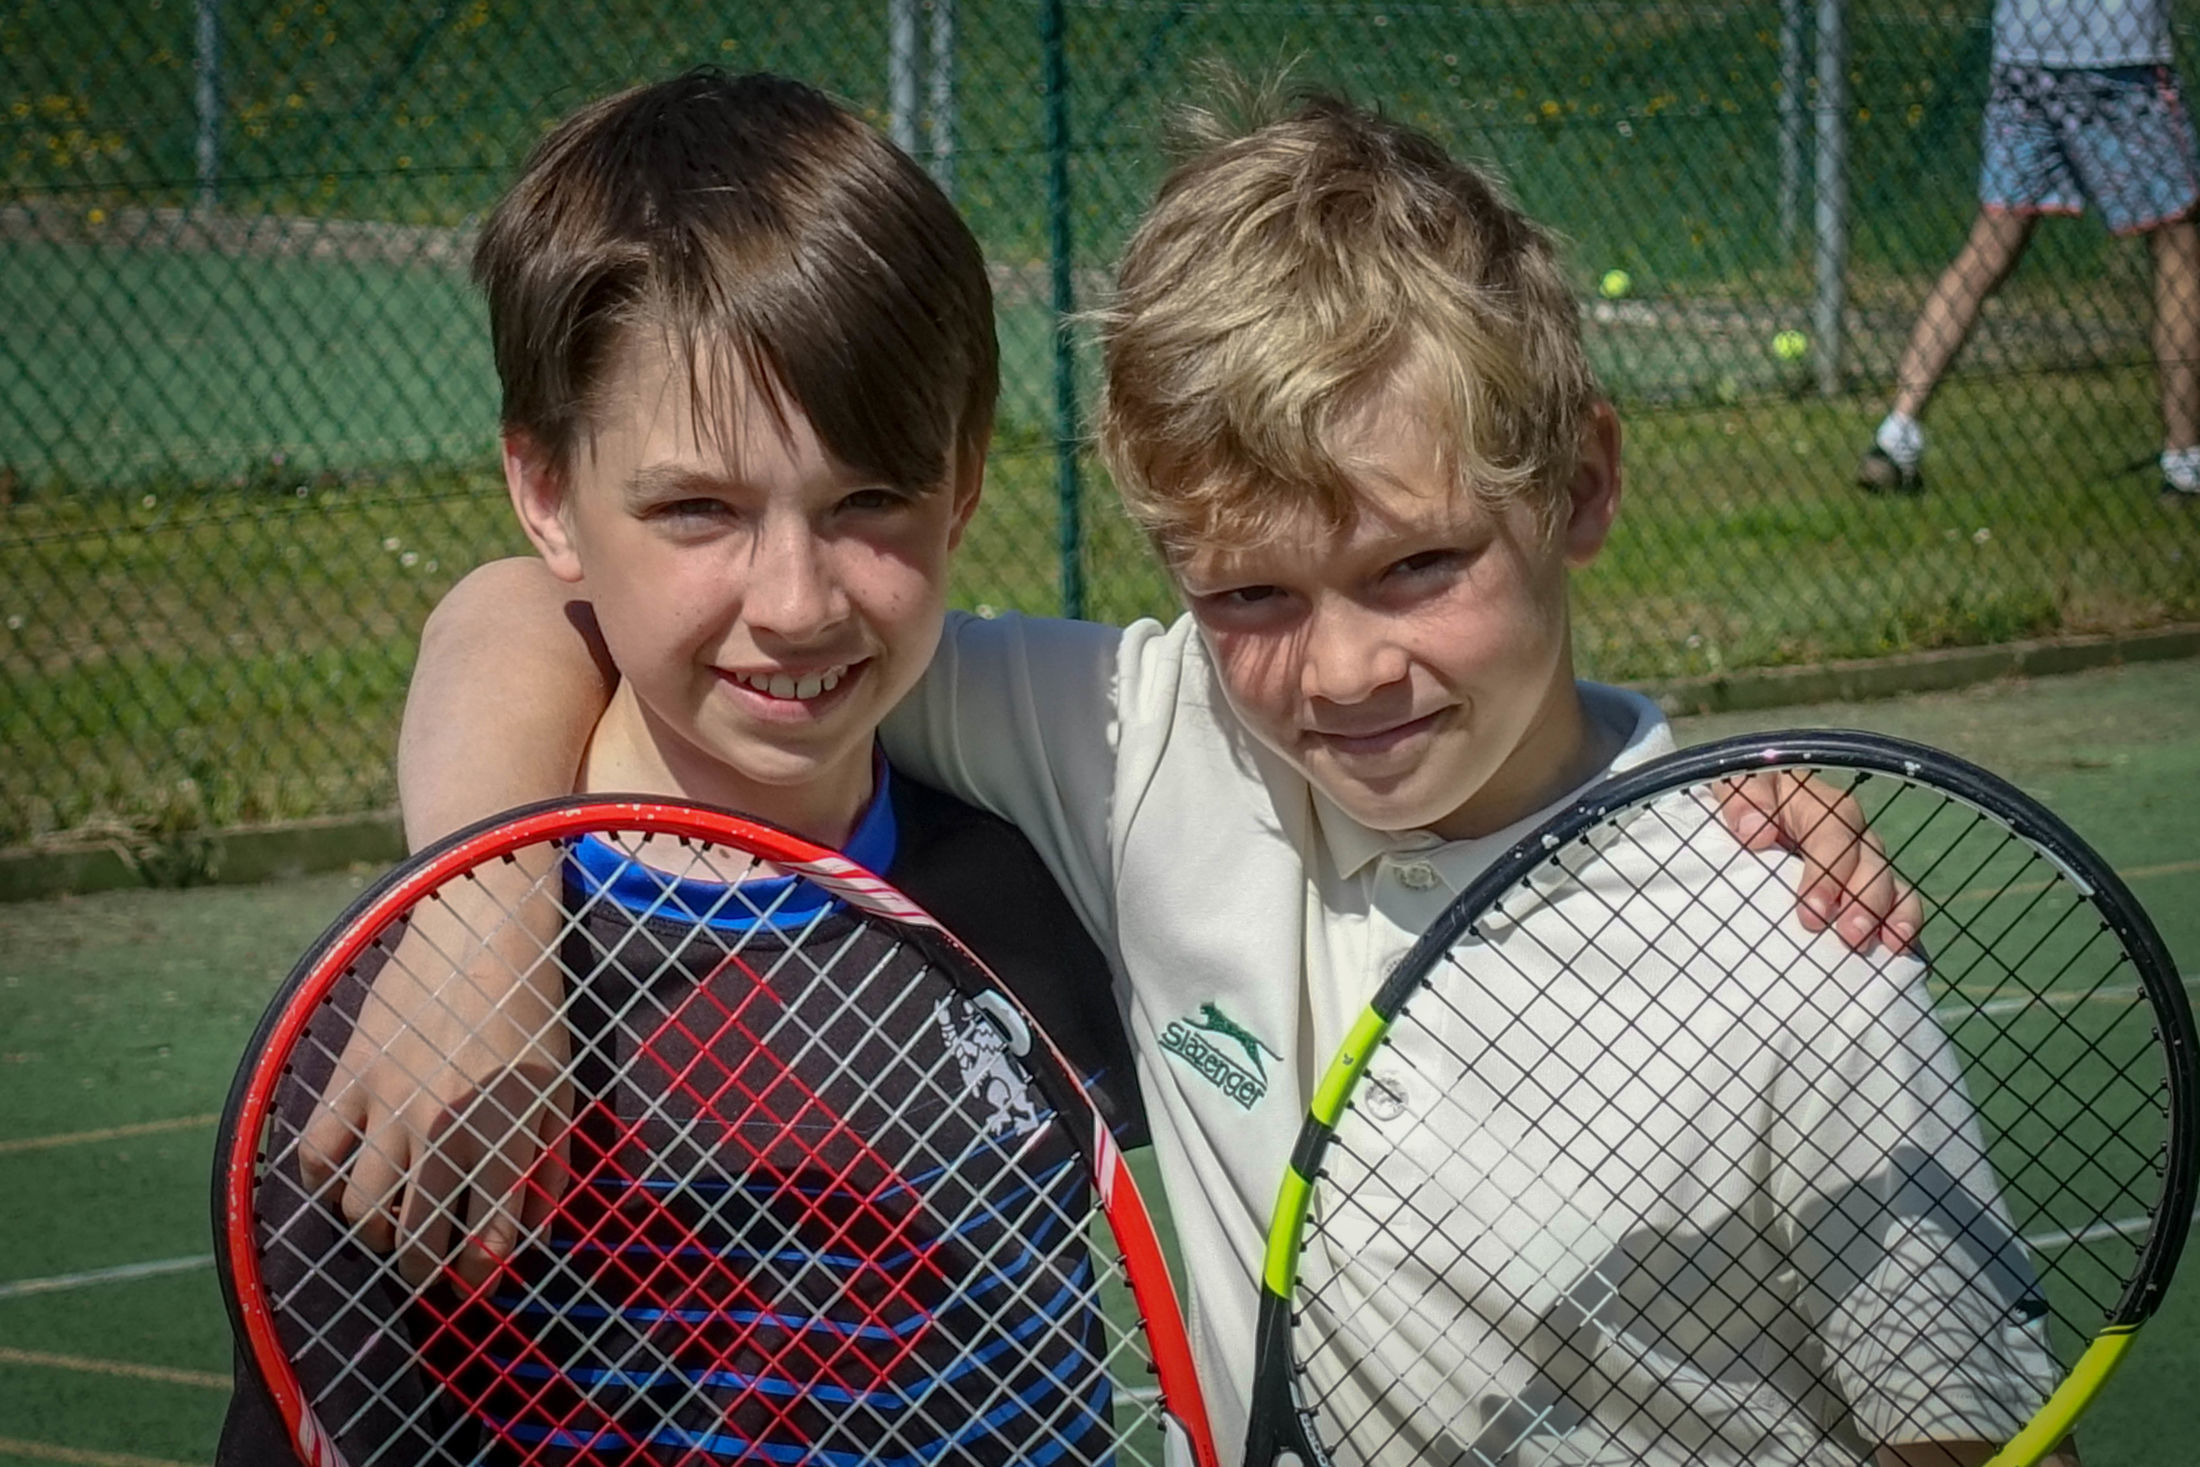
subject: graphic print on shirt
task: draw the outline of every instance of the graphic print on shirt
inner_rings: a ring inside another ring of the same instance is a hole
[[[1245,1109],[1250,1110],[1266,1093],[1268,1082],[1263,1055],[1280,1061],[1283,1056],[1210,1002],[1202,1003],[1197,1017],[1170,1021],[1161,1038],[1161,1046]],[[1231,1046],[1246,1057],[1241,1064]]]
[[[446,1398],[483,1426],[485,1462],[816,1462],[1106,1462],[1110,1400],[1087,1254],[1059,1241],[1087,1215],[1086,1173],[1042,1094],[1012,1067],[1001,1031],[912,948],[825,914],[803,927],[804,952],[833,955],[823,967],[800,961],[772,928],[722,933],[666,923],[645,942],[626,941],[625,919],[577,924],[569,966],[590,976],[572,1000],[584,1092],[598,1092],[573,1128],[569,1221],[490,1295],[470,1301],[443,1326],[430,1368]],[[624,1077],[607,1089],[586,1079],[607,1069]]]
[[[958,1007],[943,996],[935,1002],[934,1015],[947,1050],[958,1066],[967,1095],[982,1101],[990,1109],[983,1127],[987,1136],[1023,1135],[1039,1127],[1042,1119],[1027,1079],[1016,1072],[1006,1058],[1008,1038],[996,1024],[966,1004]]]

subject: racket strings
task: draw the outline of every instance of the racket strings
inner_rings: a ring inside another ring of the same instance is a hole
[[[1527,1130],[1539,1132],[1576,1130],[1595,1125],[1606,1111],[1626,1102],[1627,1096],[1596,1099],[1596,1109],[1586,1113],[1572,1109],[1574,1097],[1571,1089],[1550,1089],[1541,1084],[1533,1066],[1525,1066],[1507,1076],[1514,1083],[1501,1094],[1496,1104],[1515,1113]],[[1627,912],[1613,903],[1596,904],[1597,894],[1591,891],[1591,910],[1600,925],[1581,924],[1578,913],[1572,917],[1577,930],[1571,935],[1589,947],[1609,940],[1609,926],[1627,924]],[[1529,1015],[1514,1015],[1503,1029],[1476,1036],[1485,1052],[1504,1052],[1513,1042],[1524,1038],[1531,1047],[1553,1043],[1548,1034],[1523,1035],[1517,1032],[1529,1028]],[[1472,1312],[1490,1313],[1488,1304],[1480,1299],[1456,1301],[1445,1318],[1434,1321],[1440,1328],[1431,1332],[1438,1335],[1456,1319]],[[1562,1020],[1561,1037],[1586,1026],[1591,1011],[1584,1010]],[[1620,1042],[1642,1027],[1640,1019],[1626,1018],[1618,1035],[1607,1035],[1602,1043]],[[1544,1408],[1531,1414],[1520,1430],[1528,1430],[1548,1420],[1556,1403],[1545,1403]],[[1500,1314],[1516,1314],[1525,1302],[1524,1293],[1508,1297]],[[1654,1326],[1645,1353],[1654,1356],[1664,1347],[1665,1342]],[[1598,832],[1604,838],[1583,845],[1605,848],[1618,838],[1620,833],[1609,829]],[[1576,1180],[1589,1191],[1596,1192],[1597,1175],[1593,1170]],[[1379,1460],[1388,1444],[1387,1440],[1369,1444],[1368,1458]],[[1492,1448],[1501,1456],[1518,1444],[1500,1432],[1500,1444]],[[1458,1024],[1472,1029],[1472,1017],[1456,1011],[1446,1016]],[[1470,1061],[1453,1049],[1446,1059],[1464,1069]],[[1425,1398],[1413,1403],[1411,1410],[1425,1415],[1431,1403]],[[1740,1310],[1746,1301],[1736,1296],[1725,1300],[1728,1310]],[[1687,1014],[1665,1014],[1666,1024],[1686,1021]],[[1540,1101],[1540,1110],[1523,1102],[1523,1095],[1534,1094]],[[1439,1264],[1432,1271],[1441,1279],[1455,1271]],[[1637,930],[1630,934],[1638,941],[1646,942],[1650,934]],[[1586,1215],[1595,1212],[1594,1203],[1581,1203],[1580,1208]],[[1701,957],[1702,944],[1696,944],[1686,956]],[[1568,1383],[1576,1395],[1582,1393],[1580,1380]],[[1738,1122],[1742,1117],[1728,1114],[1726,1124]],[[1424,1220],[1424,1231],[1433,1231],[1433,1220]],[[1557,955],[1546,949],[1541,956],[1551,960]],[[1505,917],[1501,909],[1495,915],[1501,923]],[[1731,1258],[1724,1261],[1731,1266],[1740,1262]],[[1651,998],[1653,1010],[1658,1002],[1654,994]],[[1652,1103],[1662,1103],[1652,1097],[1644,1097]],[[1563,1115],[1563,1123],[1553,1120]]]
[[[726,1297],[709,1298],[713,1277],[681,1268],[681,1255],[711,1256],[722,1250],[686,1228],[668,1245],[630,1239],[614,1251],[644,1258],[644,1270],[621,1281],[624,1292],[653,1300],[664,1315],[700,1321],[669,1353],[696,1350],[723,1358],[751,1352],[785,1361],[779,1375],[746,1384],[720,1414],[738,1416],[793,1377],[827,1381],[853,1403],[879,1401],[918,1341],[912,1330],[938,1308],[943,1278],[928,1249],[909,1237],[909,1219],[893,1220],[881,1206],[894,1174],[855,1139],[848,1123],[828,1109],[799,1073],[824,1039],[818,1031],[796,1032],[800,999],[780,1005],[752,973],[739,1006],[712,1005],[712,1021],[697,1027],[689,1016],[711,989],[699,986],[683,1006],[662,1020],[640,1054],[652,1057],[666,1036],[677,1034],[693,1055],[677,1074],[637,1077],[638,1088],[665,1096],[654,1113],[644,1111],[605,1152],[610,1157],[656,1122],[684,1131],[692,1115],[716,1112],[747,1116],[798,1148],[794,1157],[743,1154],[737,1143],[698,1147],[694,1138],[679,1134],[643,1148],[654,1154],[684,1147],[735,1171],[772,1170],[777,1184],[804,1192],[803,1205],[782,1221],[766,1206],[747,1219],[780,1229],[746,1263],[757,1268],[784,1259],[795,1271],[775,1282],[794,1298],[837,1290],[855,1309],[854,1318],[790,1333],[784,1319],[754,1299],[753,1279]],[[705,1331],[723,1330],[730,1316],[740,1321],[729,1339],[710,1347]],[[886,962],[883,957],[850,997],[853,1002]],[[827,1277],[822,1260],[836,1256],[837,1277]],[[741,1058],[730,1066],[714,1059],[729,1049]],[[682,1116],[664,1113],[683,1094]],[[692,1176],[671,1181],[675,1189],[696,1183]]]
[[[673,1197],[690,1196],[711,1182],[695,1173],[667,1178],[640,1174],[623,1160],[647,1129],[668,1125],[677,1133],[685,1118],[665,1113],[682,1091],[692,1097],[681,1109],[697,1115],[722,1102],[735,1077],[725,1073],[707,1088],[695,1078],[741,1018],[721,1005],[711,1005],[715,1021],[694,1025],[689,1010],[703,1005],[708,986],[697,986],[679,1008],[648,1021],[655,1035],[680,1032],[692,1053],[676,1071],[657,1061],[656,1045],[645,1039],[638,1052],[642,1067],[659,1071],[646,1077],[665,1101],[625,1120],[618,1131],[592,1146],[593,1160],[575,1170],[586,1192],[611,1194],[577,1235],[560,1246],[567,1257],[599,1256],[608,1279],[593,1280],[594,1291],[639,1300],[661,1324],[671,1326],[662,1364],[636,1379],[630,1371],[606,1376],[617,1389],[650,1388],[666,1380],[692,1383],[696,1388],[725,1383],[726,1372],[706,1367],[689,1373],[674,1369],[671,1360],[725,1358],[746,1341],[712,1342],[710,1328],[742,1312],[753,1322],[769,1321],[763,1312],[742,1308],[741,1289],[710,1298],[708,1261],[728,1251],[731,1244],[708,1238],[710,1216],[689,1217],[677,1206],[651,1210],[637,1226],[618,1194],[637,1186],[665,1188]],[[618,1313],[605,1309],[603,1331],[611,1334]],[[555,1303],[536,1301],[536,1309],[555,1316],[561,1313]],[[761,1251],[767,1259],[779,1250],[768,1246]],[[693,1145],[676,1134],[675,1145]],[[586,1343],[601,1351],[602,1340]],[[766,989],[751,988],[751,999]]]
[[[2132,957],[2092,903],[2052,861],[1981,813],[1947,802],[1942,808],[1968,812],[1975,856],[1925,934],[1950,1010],[1945,1020],[1959,1042],[1971,1039],[1964,1024],[1974,1022],[1989,1036],[1973,1066],[2012,1077],[2021,1069],[2041,1093],[2026,1100],[2032,1123],[2007,1128],[2001,1137],[2004,1186],[2036,1219],[2029,1228],[2057,1247],[2145,1233],[2158,1209],[2167,1130],[2163,1070]],[[2087,1301],[2104,1312],[2110,1304],[2095,1282],[2086,1286]],[[2104,1266],[2117,1277],[2129,1275],[2129,1259],[2113,1256]],[[2088,1322],[2074,1310],[2067,1323],[2076,1331]]]
[[[1925,899],[1937,1014],[1922,1000],[1876,1017],[1890,1050],[1955,1051],[1961,1062],[1919,1066],[1883,1100],[1868,1095],[1841,1131],[1794,1131],[1728,1209],[1744,1226],[1703,1229],[1678,1248],[1674,1222],[1702,1209],[1685,1163],[1767,1123],[1721,1083],[1717,1053],[1693,1056],[1699,1073],[1589,1087],[1570,1049],[1636,1054],[1646,1074],[1687,1027],[1705,1022],[1808,1055],[1854,1025],[1858,962],[1784,922],[1750,933],[1749,952],[1777,971],[1781,1017],[1768,1033],[1756,998],[1690,976],[1733,967],[1732,913],[1794,905],[1784,862],[1695,859],[1711,791],[1660,803],[1561,851],[1479,923],[1437,980],[1414,995],[1366,1067],[1316,1181],[1292,1344],[1321,1439],[1343,1460],[1515,1461],[1530,1439],[1555,1462],[1624,1439],[1661,1461],[1806,1460],[1828,1439],[1861,1443],[1851,1398],[1870,1394],[1855,1360],[1941,1360],[1940,1372],[1875,1404],[1882,1421],[1947,1440],[1952,1415],[1984,1439],[2005,1421],[2011,1378],[2034,1373],[2037,1329],[1998,1308],[1958,1323],[1915,1303],[2002,1297],[2054,1238],[2012,1239],[2014,1222],[2079,1208],[2086,1237],[2107,1197],[2142,1205],[2159,1169],[2165,1107],[2128,953],[2057,867],[1977,809],[1894,780],[1870,818]],[[1917,1157],[1813,1221],[1779,1195],[1776,1172],[1835,1173],[1864,1132],[1900,1129],[1915,1110],[1980,1111],[1986,1140],[1954,1143],[1940,1169]],[[1841,1297],[1760,1239],[1780,1219],[1883,1244],[1874,1269],[1835,1268],[1851,1295],[1879,1293],[1842,1362],[1819,1335]],[[2072,1282],[2044,1269],[2064,1349],[2106,1315],[2113,1264]],[[1747,1369],[1722,1374],[1675,1368],[1726,1336],[1751,1340]],[[1489,1389],[1460,1388],[1458,1337],[1479,1335],[1505,1358],[1472,1371]],[[1577,1277],[1525,1270],[1520,1260],[1538,1242],[1570,1263]],[[2059,1134],[2090,1117],[2100,1133],[2075,1167]],[[1830,1067],[1812,1081],[1822,1107],[1859,1077]],[[1631,884],[1599,886],[1599,866],[1636,862]],[[1463,1168],[1495,1191],[1440,1186],[1446,1167]],[[1572,1289],[1599,1285],[1598,1262],[1631,1271],[1590,1299]],[[1570,1007],[1549,1002],[1554,975],[1582,983]],[[1393,1112],[1401,1069],[1416,1112],[1401,1126]],[[1686,895],[1678,904],[1640,900],[1661,881]],[[1885,954],[1868,969],[1883,985],[1902,981]],[[1352,1363],[1371,1360],[1389,1388],[1371,1389]],[[1532,1199],[1558,1166],[1565,1196]],[[2035,1279],[2014,1312],[2047,1307]],[[1703,1424],[1722,1391],[1727,1428]],[[1660,1399],[1685,1378],[1695,1400]],[[1652,1200],[1631,1195],[1663,1170]],[[1368,1204],[1364,1182],[1391,1175]]]
[[[532,1202],[556,1211],[545,1238],[501,1261],[482,1290],[464,1294],[446,1282],[412,1292],[296,1186],[295,1128],[271,1131],[263,1171],[294,1195],[269,1207],[313,1226],[263,1228],[263,1251],[300,1275],[326,1267],[331,1246],[372,1275],[335,1308],[297,1288],[272,1291],[286,1336],[304,1318],[333,1362],[316,1383],[323,1421],[338,1435],[407,1443],[368,1460],[402,1462],[433,1448],[456,1460],[539,1462],[727,1457],[804,1442],[804,1459],[929,1460],[941,1451],[974,1460],[1161,1460],[1163,1413],[1120,1252],[1058,1119],[1007,1055],[998,1031],[900,939],[877,943],[838,909],[802,911],[793,881],[753,903],[738,885],[710,908],[669,879],[637,909],[589,887],[554,899],[540,874],[524,894],[469,887],[448,917],[419,910],[378,961],[467,1011],[513,977],[555,980],[564,991],[553,1021],[573,1037],[566,1069],[499,1107],[508,1120],[557,1101],[560,1084],[585,1093],[523,1184]],[[398,1380],[386,1362],[345,1350],[396,1319],[428,1363]],[[355,1001],[321,1020],[320,1068],[340,1066],[361,998],[376,972],[347,979]],[[754,866],[694,851],[669,873],[662,841],[650,844],[652,871],[699,880]],[[441,1205],[456,1226],[469,1189],[498,1180],[479,1163]],[[851,1038],[834,1016],[860,1015],[866,1037]],[[320,1083],[300,1074],[290,1088],[309,1099]],[[483,1109],[478,1130],[493,1133],[498,1110]]]

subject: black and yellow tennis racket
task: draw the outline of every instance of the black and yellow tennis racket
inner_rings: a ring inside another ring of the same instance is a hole
[[[1517,846],[1458,898],[1380,988],[1321,1081],[1279,1200],[1267,1257],[1249,1463],[1460,1463],[1474,1466],[1982,1462],[2023,1467],[2057,1451],[2160,1301],[2193,1220],[2200,1086],[2189,997],[2154,928],[2117,875],[2050,813],[1999,779],[1938,751],[1861,733],[1755,735],[1683,752],[1609,781]],[[1731,777],[1764,769],[1804,772],[1850,793],[1923,903],[1926,924],[1911,951],[1859,954],[1796,920],[1792,858],[1742,850],[1715,812]]]
[[[302,1462],[332,1464],[706,1463],[1213,1463],[1197,1381],[1153,1225],[1100,1110],[1019,999],[905,895],[833,851],[729,814],[632,800],[568,800],[530,809],[453,838],[379,881],[297,966],[260,1028],[223,1118],[216,1183],[222,1278],[240,1340]],[[474,1014],[473,989],[520,975],[549,1005],[536,1046],[456,1122],[487,1133],[541,1127],[539,1156],[517,1177],[487,1161],[439,1189],[411,1236],[461,1239],[491,1200],[533,1223],[481,1281],[392,1252],[337,1207],[342,1181],[311,1183],[300,1153],[319,1096],[340,1089],[363,1008],[403,987],[412,1015],[438,1003]]]

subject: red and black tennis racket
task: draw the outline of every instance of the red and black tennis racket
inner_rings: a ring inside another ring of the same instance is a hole
[[[520,811],[424,851],[373,886],[296,967],[264,1019],[224,1114],[215,1178],[222,1281],[238,1334],[305,1463],[860,1462],[1215,1462],[1189,1350],[1152,1221],[1104,1119],[1059,1051],[998,979],[911,900],[834,851],[726,813],[630,800],[573,799]],[[542,1127],[540,1156],[522,1172],[445,1176],[425,1233],[461,1238],[488,1198],[531,1222],[477,1285],[440,1268],[407,1267],[346,1218],[300,1158],[315,1104],[357,1069],[361,1009],[395,990],[469,1014],[516,977],[541,1008],[537,1045],[483,1092],[466,1125]]]

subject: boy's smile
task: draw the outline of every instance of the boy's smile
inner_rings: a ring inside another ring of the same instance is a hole
[[[797,402],[783,401],[783,422],[737,366],[705,359],[700,394],[655,335],[637,329],[623,346],[589,434],[562,474],[548,471],[523,440],[507,443],[508,474],[522,518],[553,571],[585,588],[622,681],[589,749],[587,787],[673,794],[734,806],[832,844],[843,838],[870,795],[874,730],[927,666],[941,630],[948,558],[977,499],[977,475],[958,471],[956,484],[912,487],[880,483],[831,457]]]
[[[1340,435],[1339,458],[1352,470],[1359,512],[1343,529],[1307,526],[1245,549],[1195,548],[1177,567],[1179,580],[1236,711],[1252,731],[1354,818],[1377,830],[1429,829],[1450,839],[1486,834],[1534,812],[1597,768],[1601,742],[1585,724],[1573,680],[1566,606],[1566,567],[1586,563],[1600,547],[1618,499],[1617,424],[1607,410],[1597,415],[1572,492],[1549,532],[1522,499],[1495,508],[1452,485],[1448,467],[1410,392],[1384,394]]]

